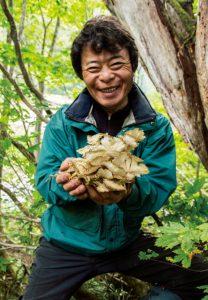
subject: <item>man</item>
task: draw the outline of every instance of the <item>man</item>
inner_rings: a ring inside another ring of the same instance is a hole
[[[208,272],[182,268],[165,261],[165,254],[161,249],[154,247],[154,239],[140,232],[139,228],[144,217],[158,211],[167,200],[176,187],[175,148],[171,127],[167,119],[153,110],[145,96],[133,82],[134,73],[137,67],[138,53],[134,40],[126,29],[113,17],[97,17],[88,21],[73,43],[71,54],[72,62],[75,72],[86,83],[86,88],[70,106],[65,106],[54,115],[46,128],[36,174],[36,182],[37,188],[46,201],[50,204],[42,219],[43,237],[37,250],[30,281],[23,299],[28,300],[37,299],[54,300],[69,299],[83,282],[99,274],[110,272],[119,272],[130,275],[163,287],[155,289],[148,299],[201,299],[202,293],[196,287],[205,283]],[[142,158],[149,169],[149,174],[136,178],[129,190],[128,195],[122,192],[110,192],[104,196],[100,194],[91,186],[85,186],[83,182],[78,179],[70,180],[67,171],[69,157],[79,157],[77,150],[84,147],[87,143],[87,135],[93,135],[100,132],[106,132],[113,136],[119,135],[132,128],[141,128],[145,134],[145,138],[135,150],[134,154]],[[138,251],[152,249],[159,253],[158,258],[145,261],[138,260]],[[56,177],[51,175],[56,174],[60,171]]]

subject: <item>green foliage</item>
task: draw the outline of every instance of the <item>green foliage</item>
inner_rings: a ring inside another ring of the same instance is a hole
[[[13,262],[12,261],[11,259],[7,259],[3,257],[0,257],[0,272],[6,273],[5,272],[7,271],[8,265],[9,265]]]
[[[17,61],[17,59],[14,51],[14,47],[10,44],[2,41],[1,43],[0,41],[0,61],[7,65],[13,66],[16,65]]]
[[[195,16],[198,12],[199,4],[199,0],[194,0],[192,5],[193,7],[193,12]]]
[[[168,225],[161,227],[157,229],[157,235],[158,237],[156,241],[156,246],[160,247],[164,247],[166,249],[172,249],[175,255],[173,258],[169,258],[172,262],[177,263],[181,263],[185,267],[190,267],[191,263],[191,260],[194,255],[198,253],[202,253],[202,246],[204,246],[204,250],[208,250],[207,244],[208,240],[208,224],[206,223],[196,226],[192,223],[188,224],[183,224],[174,222],[170,222]]]
[[[208,285],[203,285],[205,286],[200,286],[199,289],[202,289],[207,295],[208,293]],[[208,300],[208,295],[204,297],[203,296],[202,300]]]
[[[148,251],[140,251],[138,256],[140,260],[146,260],[158,257],[158,253],[157,253],[154,251],[150,249],[146,250]]]
[[[5,151],[9,149],[12,144],[10,139],[6,138],[3,140],[1,140],[0,144],[2,149]]]

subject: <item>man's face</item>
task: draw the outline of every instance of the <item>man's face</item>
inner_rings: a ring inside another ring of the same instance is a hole
[[[124,48],[115,53],[112,53],[105,50],[98,54],[93,51],[90,46],[86,46],[83,50],[81,59],[83,79],[89,92],[95,101],[99,103],[106,111],[112,113],[126,106],[128,99],[128,94],[131,89],[133,81],[133,75],[134,75],[130,61],[128,50]]]

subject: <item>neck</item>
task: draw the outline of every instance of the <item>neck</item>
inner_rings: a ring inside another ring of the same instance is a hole
[[[125,107],[127,106],[128,102],[128,98],[126,97],[125,101],[122,102],[120,106],[118,106],[115,108],[107,108],[103,107],[104,109],[107,113],[109,117],[111,117],[113,113],[117,112],[117,111],[121,110]]]

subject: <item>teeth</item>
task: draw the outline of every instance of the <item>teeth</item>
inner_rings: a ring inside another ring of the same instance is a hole
[[[104,89],[100,90],[105,93],[109,93],[113,92],[118,88],[116,87],[112,88]]]

